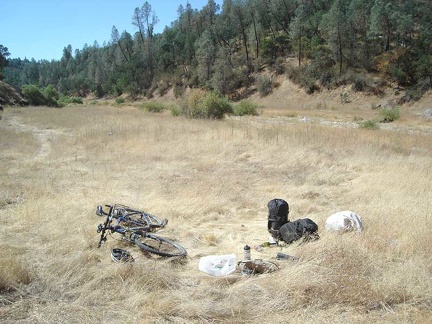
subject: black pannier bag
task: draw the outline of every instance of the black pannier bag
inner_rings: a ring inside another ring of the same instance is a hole
[[[268,207],[268,231],[276,240],[280,240],[279,230],[282,225],[288,223],[289,205],[285,200],[276,198],[269,201],[267,205]]]
[[[318,225],[309,218],[305,218],[303,219],[299,219],[285,224],[279,228],[279,238],[285,242],[289,244],[303,237],[303,241],[310,241],[319,239],[318,230]]]

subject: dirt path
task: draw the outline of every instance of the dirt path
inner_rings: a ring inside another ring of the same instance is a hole
[[[60,131],[47,128],[45,129],[39,128],[35,126],[24,124],[19,116],[12,115],[5,118],[4,116],[0,127],[11,128],[19,132],[28,132],[32,134],[36,138],[37,138],[40,145],[39,149],[35,155],[30,160],[37,161],[42,161],[50,154],[51,150],[51,141],[57,136],[64,133]]]

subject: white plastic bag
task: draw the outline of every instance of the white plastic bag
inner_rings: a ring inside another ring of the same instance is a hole
[[[222,276],[227,275],[233,273],[236,269],[236,254],[229,254],[227,255],[213,255],[201,257],[199,264],[199,270],[203,272],[207,273],[213,276]]]
[[[354,231],[360,232],[363,230],[363,226],[362,221],[360,216],[355,213],[351,211],[340,211],[328,217],[325,223],[326,230],[339,232]]]

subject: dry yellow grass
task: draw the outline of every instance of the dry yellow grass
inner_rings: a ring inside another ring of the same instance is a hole
[[[295,118],[254,117],[219,121],[192,120],[160,114],[150,114],[128,106],[116,107],[100,104],[86,107],[5,109],[0,124],[0,215],[1,219],[0,242],[4,255],[0,262],[0,320],[5,323],[220,323],[429,323],[432,319],[432,247],[430,235],[432,204],[432,146],[430,124],[421,123],[428,132],[407,132],[402,121],[398,130],[364,130],[351,127],[334,127],[314,121],[301,121]],[[267,241],[266,221],[268,200],[276,197],[287,199],[291,206],[290,219],[309,217],[319,224],[321,239],[307,244],[252,251],[252,258],[273,259],[279,251],[302,257],[300,262],[280,261],[280,271],[249,278],[236,274],[220,278],[211,277],[197,270],[200,256],[234,253],[240,258],[244,244],[254,245]],[[95,228],[102,221],[95,213],[96,205],[116,202],[130,205],[170,219],[161,235],[175,239],[188,249],[187,263],[182,264],[148,259],[133,247],[128,247],[110,237],[102,249],[97,249],[98,235]],[[362,217],[365,228],[364,233],[337,235],[324,232],[325,219],[335,211],[352,209]],[[110,261],[109,250],[117,246],[126,247],[137,260],[133,265],[116,264]]]

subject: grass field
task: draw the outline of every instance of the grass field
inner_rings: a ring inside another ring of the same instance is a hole
[[[5,323],[407,323],[432,323],[432,142],[431,123],[422,123],[423,131],[415,131],[415,123],[411,119],[409,131],[402,128],[405,114],[398,128],[372,130],[349,127],[336,127],[306,119],[274,116],[275,112],[257,117],[229,118],[223,121],[189,120],[164,114],[152,114],[127,105],[121,106],[100,103],[83,107],[47,108],[5,108],[0,123],[0,246],[3,252],[0,261],[0,322]],[[253,246],[267,241],[267,202],[273,198],[283,198],[290,203],[290,219],[309,217],[319,225],[320,240],[304,244],[265,248],[262,252],[252,251],[252,258],[271,260],[280,252],[300,257],[300,262],[279,261],[280,271],[250,277],[234,274],[224,277],[213,277],[197,270],[201,256],[235,253],[240,260],[245,243]],[[178,241],[188,250],[188,257],[185,263],[148,259],[135,248],[109,237],[102,249],[97,248],[98,236],[95,229],[102,220],[95,213],[96,205],[110,203],[123,203],[169,219],[168,225],[160,234]],[[362,217],[365,229],[361,234],[351,233],[337,235],[324,231],[324,222],[333,212],[350,209]],[[125,247],[137,260],[131,265],[112,263],[109,250],[114,247]]]

